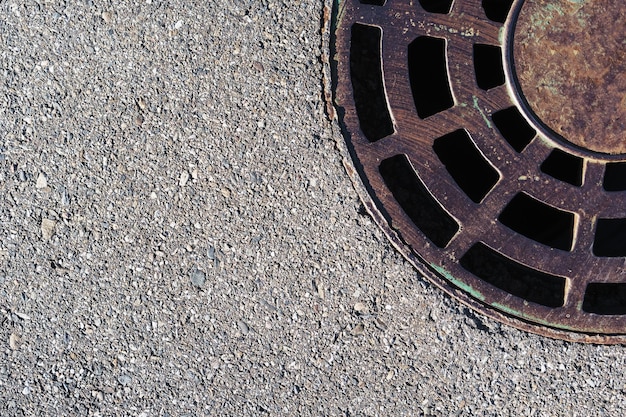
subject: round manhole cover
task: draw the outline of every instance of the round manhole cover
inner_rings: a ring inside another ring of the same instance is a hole
[[[401,251],[437,285],[472,307],[503,322],[544,335],[571,340],[604,343],[626,342],[626,29],[626,8],[621,0],[352,0],[336,2],[334,18],[334,79],[335,99],[346,142],[360,180],[369,194],[368,206],[382,228]]]

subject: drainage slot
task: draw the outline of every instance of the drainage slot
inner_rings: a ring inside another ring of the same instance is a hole
[[[525,148],[535,136],[536,132],[528,123],[521,114],[517,108],[514,106],[503,110],[501,110],[492,114],[492,120],[506,141],[518,152],[522,152]]]
[[[495,185],[500,177],[498,173],[485,158],[477,148],[466,130],[461,129],[434,140],[433,149],[452,177],[458,185],[468,196],[473,202],[480,203],[487,194]]]
[[[622,315],[626,314],[626,284],[622,283],[589,283],[586,289],[585,295],[582,308],[585,312],[603,315]]]
[[[481,89],[486,90],[505,84],[505,75],[503,67],[502,53],[500,47],[483,44],[474,44],[473,51],[475,73],[477,84]]]
[[[488,283],[504,291],[528,301],[550,307],[561,307],[564,303],[566,279],[561,277],[550,275],[525,266],[505,256],[482,243],[476,243],[463,256],[460,261],[462,267]]]
[[[453,2],[453,0],[419,0],[420,5],[428,12],[432,13],[445,14],[449,13]]]
[[[535,199],[524,193],[518,193],[509,203],[499,216],[498,220],[503,224],[516,232],[536,241],[551,247],[568,251],[572,249],[574,230],[574,214],[570,212],[560,210]]]
[[[489,19],[497,22],[504,23],[507,17],[512,4],[514,0],[482,0],[482,6],[484,10],[486,15]]]
[[[411,88],[416,109],[419,117],[423,119],[452,107],[454,103],[448,76],[446,57],[446,43],[445,39],[430,37],[418,37],[408,46],[408,65]]]
[[[607,163],[606,165],[603,183],[603,188],[607,191],[626,191],[626,162],[618,162],[614,163]]]
[[[540,167],[541,171],[555,178],[573,185],[578,186],[582,185],[584,165],[583,159],[555,148]]]
[[[361,129],[369,141],[374,142],[391,134],[395,131],[389,110],[383,80],[383,73],[381,55],[382,30],[378,27],[360,24],[353,24],[351,31],[350,68],[355,106]]]
[[[593,247],[593,254],[600,257],[626,257],[626,219],[598,219]]]
[[[441,206],[428,190],[421,180],[405,155],[398,155],[382,161],[378,168],[387,186],[401,207],[417,227],[438,247],[444,248],[459,230],[459,225]]]
[[[380,6],[384,6],[386,2],[386,0],[360,0],[360,3],[363,4]]]

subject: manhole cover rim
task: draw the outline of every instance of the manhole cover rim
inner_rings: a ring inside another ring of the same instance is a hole
[[[346,169],[362,201],[378,225],[385,233],[392,243],[416,269],[437,286],[453,297],[475,310],[498,321],[523,330],[555,338],[578,342],[601,343],[626,343],[626,334],[597,334],[563,328],[559,328],[559,323],[542,322],[542,318],[530,316],[526,321],[523,311],[507,311],[507,306],[496,306],[492,303],[485,303],[470,294],[474,291],[439,265],[431,266],[418,252],[413,250],[400,236],[374,201],[369,184],[370,178],[366,175],[363,161],[350,140],[338,140],[338,146],[351,157],[346,159]],[[346,109],[354,109],[354,105],[349,76],[345,68],[349,59],[349,37],[337,37],[339,26],[343,23],[341,19],[347,2],[334,2],[333,15],[333,27],[331,33],[331,56],[332,88],[335,107],[340,115],[339,120],[344,138],[357,136],[356,141],[361,140],[359,132],[351,128],[350,123],[354,128],[356,118],[355,114],[346,113]],[[354,119],[346,124],[346,118]]]

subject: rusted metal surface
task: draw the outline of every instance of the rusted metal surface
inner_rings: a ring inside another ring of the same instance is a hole
[[[574,144],[589,150],[611,154],[626,154],[626,7],[623,0],[527,0],[520,11],[515,30],[513,50],[516,74],[524,96],[536,116],[555,132]]]
[[[334,97],[344,136],[355,169],[348,170],[360,189],[366,190],[365,205],[396,247],[435,284],[471,307],[502,322],[543,335],[575,341],[601,343],[626,343],[626,219],[626,187],[621,178],[626,161],[617,147],[606,153],[597,146],[607,146],[613,139],[603,139],[604,130],[594,130],[594,142],[565,140],[548,129],[555,120],[537,121],[541,100],[531,113],[524,94],[533,84],[519,88],[512,58],[516,31],[523,25],[516,20],[533,1],[512,1],[510,10],[500,8],[506,1],[455,0],[447,10],[445,1],[350,1],[337,1],[334,12]],[[621,13],[622,4],[615,1],[612,5]],[[615,86],[606,80],[606,92]]]

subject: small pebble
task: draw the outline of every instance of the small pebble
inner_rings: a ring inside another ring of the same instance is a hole
[[[244,321],[240,320],[239,322],[238,320],[238,327],[241,332],[243,335],[247,335],[249,333],[250,329],[248,325]]]
[[[320,299],[325,299],[325,291],[323,283],[318,279],[315,280],[315,285],[318,295]]]
[[[387,325],[384,321],[379,318],[376,318],[374,321],[375,326],[380,330],[387,330],[388,326]]]
[[[23,320],[29,320],[32,318],[28,315],[23,313],[17,312],[16,311],[16,316]]]
[[[351,334],[355,336],[359,336],[364,334],[364,325],[361,323],[359,323],[352,329]]]
[[[112,15],[110,12],[104,11],[106,12],[102,12],[101,16],[104,22],[108,24],[112,21]]]
[[[258,72],[262,72],[264,71],[264,67],[262,63],[258,61],[254,61],[253,64],[254,70],[255,68]]]
[[[199,270],[195,269],[197,270],[193,270],[190,274],[190,279],[192,284],[197,287],[201,287],[205,284],[206,280],[206,275],[203,271]]]
[[[57,222],[53,220],[43,218],[41,224],[41,230],[43,239],[47,241],[47,240],[51,239],[55,232],[55,229]]]
[[[39,173],[39,174],[36,181],[36,188],[38,189],[42,189],[47,187],[47,180],[44,174],[43,173]]]
[[[179,183],[180,186],[183,187],[186,185],[190,177],[188,172],[187,171],[183,171],[180,176]]]
[[[65,188],[66,187],[62,187],[61,192],[61,204],[64,206],[68,206],[70,202],[69,194]]]
[[[137,104],[139,108],[143,111],[145,111],[147,107],[147,105],[146,101],[142,98],[138,98],[136,101]]]
[[[21,343],[21,337],[18,335],[14,333],[12,333],[9,338],[9,345],[12,350],[17,350],[19,347]]]
[[[123,374],[125,375],[121,375],[118,377],[118,381],[120,384],[125,386],[131,383],[132,379],[130,376]]]

